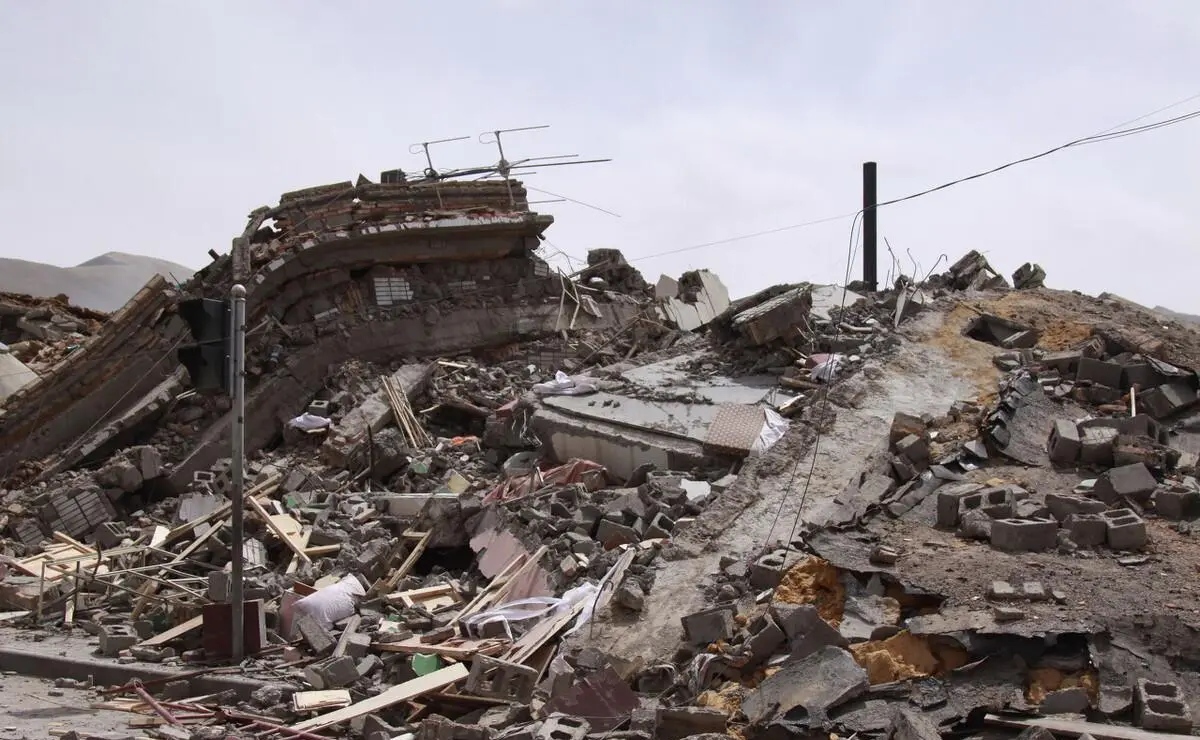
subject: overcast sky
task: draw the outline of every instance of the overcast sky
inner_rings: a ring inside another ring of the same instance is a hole
[[[620,214],[619,218],[572,203],[538,205],[557,218],[547,237],[563,252],[579,258],[593,247],[620,247],[651,278],[709,266],[739,295],[777,282],[841,280],[850,233],[851,218],[654,258],[660,253],[853,212],[861,205],[861,162],[878,160],[880,199],[898,197],[1114,126],[1200,92],[1200,0],[808,1],[405,2],[221,1],[0,2],[0,255],[71,266],[107,251],[139,252],[200,268],[210,248],[225,252],[253,207],[272,204],[287,190],[424,164],[408,151],[412,142],[461,136],[473,138],[433,149],[438,168],[488,163],[497,155],[474,138],[484,130],[543,124],[552,128],[508,138],[508,158],[566,154],[613,158],[612,163],[541,169],[527,184]],[[1117,293],[1144,303],[1200,313],[1196,258],[1200,253],[1200,119],[1150,133],[1082,147],[879,212],[879,229],[907,265],[909,251],[925,271],[945,252],[951,259],[980,248],[1005,275],[1029,259],[1044,265],[1051,287]],[[1200,109],[1200,97],[1142,122]]]

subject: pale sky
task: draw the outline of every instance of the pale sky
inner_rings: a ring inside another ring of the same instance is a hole
[[[0,255],[70,266],[111,250],[147,254],[199,268],[209,248],[224,252],[254,207],[274,204],[285,190],[424,166],[410,143],[466,135],[472,140],[434,148],[434,164],[444,168],[492,162],[496,151],[474,139],[483,130],[543,124],[552,128],[508,138],[508,158],[562,154],[614,158],[606,164],[541,169],[527,184],[616,212],[619,218],[567,202],[537,206],[558,219],[546,235],[564,253],[581,257],[592,247],[620,247],[650,279],[698,267],[714,269],[738,296],[777,282],[841,281],[850,233],[850,218],[655,258],[658,253],[857,211],[862,161],[878,160],[880,200],[897,197],[1103,130],[1200,92],[1200,0],[932,0],[568,2],[175,1],[0,2]],[[1050,287],[1116,293],[1143,303],[1200,313],[1195,256],[1200,255],[1200,119],[1161,130],[1082,147],[879,212],[879,229],[906,262],[908,249],[926,272],[944,252],[952,259],[978,248],[1006,275],[1028,259],[1045,266]],[[1200,109],[1199,97],[1139,123]]]

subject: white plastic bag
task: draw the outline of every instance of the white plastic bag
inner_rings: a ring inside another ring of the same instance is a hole
[[[561,371],[556,371],[555,380],[536,384],[531,388],[536,395],[565,395],[569,396],[584,395],[597,392],[598,388],[593,379],[584,377],[572,377]]]
[[[325,428],[331,425],[331,421],[329,418],[318,416],[307,412],[290,420],[287,424],[291,427],[307,431]]]
[[[330,628],[334,623],[351,616],[356,612],[358,599],[366,595],[361,582],[353,575],[348,575],[339,582],[300,599],[294,603],[294,615],[304,614],[312,618],[323,627]]]

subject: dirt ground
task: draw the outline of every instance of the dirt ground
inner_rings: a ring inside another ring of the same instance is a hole
[[[736,484],[715,502],[677,539],[675,559],[661,567],[640,618],[598,621],[583,630],[578,640],[628,660],[654,662],[670,657],[677,644],[681,617],[708,606],[701,585],[719,570],[721,557],[748,559],[774,541],[787,541],[803,498],[805,519],[842,491],[851,478],[860,472],[864,460],[882,443],[896,412],[944,414],[956,399],[972,398],[994,390],[998,373],[989,361],[994,347],[980,351],[970,345],[979,343],[960,337],[961,344],[949,339],[963,327],[944,327],[945,315],[931,310],[902,327],[905,340],[894,354],[865,368],[843,384],[836,395],[846,405],[829,404],[837,418],[815,446],[813,429],[795,422],[785,438],[761,458],[748,460]],[[926,341],[945,333],[945,345]],[[807,498],[802,497],[806,481],[809,487]],[[813,447],[818,458],[813,466]]]
[[[79,689],[55,689],[53,682],[6,673],[0,679],[0,740],[28,739],[33,740],[56,737],[69,730],[86,731],[93,733],[114,732],[129,732],[128,721],[134,715],[115,711],[91,709],[90,704],[96,700],[93,692]]]

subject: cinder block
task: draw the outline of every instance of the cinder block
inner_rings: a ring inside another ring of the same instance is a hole
[[[1079,513],[1069,515],[1065,520],[1063,525],[1072,541],[1080,547],[1095,547],[1104,544],[1107,540],[1108,525],[1102,514]]]
[[[996,520],[992,526],[990,540],[992,546],[998,549],[1011,552],[1030,551],[1041,551],[1053,549],[1057,546],[1057,537],[1058,523],[1052,519],[1016,519],[1011,518]]]
[[[1061,494],[1051,493],[1046,495],[1045,502],[1052,516],[1060,522],[1065,522],[1068,517],[1074,514],[1098,514],[1106,510],[1107,506],[1103,502],[1073,494]]]
[[[122,625],[107,625],[101,624],[99,638],[99,650],[105,657],[117,657],[121,651],[128,649],[139,642],[139,638],[130,627]]]
[[[675,521],[671,519],[664,513],[660,512],[652,519],[650,525],[646,528],[645,539],[664,539],[669,538],[675,527]]]
[[[326,400],[314,400],[309,405],[307,411],[311,415],[329,418],[331,411],[330,401]]]
[[[1177,520],[1193,518],[1200,514],[1200,492],[1188,489],[1163,488],[1156,491],[1154,495],[1154,503],[1155,513],[1166,519]]]
[[[1143,408],[1155,419],[1162,419],[1193,405],[1197,400],[1197,394],[1187,381],[1177,381],[1172,383],[1159,386],[1143,393],[1138,396],[1139,406]]]
[[[1056,464],[1073,465],[1078,461],[1082,448],[1079,430],[1074,422],[1067,420],[1056,420],[1051,430],[1047,444],[1047,448],[1050,460]]]
[[[581,718],[558,714],[554,714],[547,718],[538,732],[538,740],[584,740],[590,731],[590,723]]]
[[[1147,544],[1148,536],[1144,520],[1130,509],[1119,509],[1102,513],[1107,526],[1107,538],[1108,546],[1116,550],[1139,550]]]
[[[1109,505],[1117,504],[1124,497],[1143,503],[1149,500],[1157,486],[1157,481],[1146,466],[1141,462],[1110,469],[1098,478],[1093,491],[1097,498]]]
[[[1081,382],[1085,381],[1111,388],[1120,389],[1122,385],[1123,368],[1120,364],[1089,358],[1083,358],[1079,359],[1076,381]]]
[[[1135,718],[1138,725],[1147,730],[1186,733],[1190,733],[1193,724],[1190,709],[1179,686],[1172,683],[1153,682],[1140,677],[1136,683],[1134,693]]]
[[[1106,427],[1089,427],[1081,431],[1080,440],[1081,444],[1079,460],[1082,464],[1105,467],[1111,466],[1113,458],[1113,451],[1119,431],[1115,429]]]
[[[478,696],[523,704],[527,704],[530,700],[539,676],[538,671],[532,668],[477,654],[473,659],[471,670],[466,683],[467,693]]]
[[[777,550],[761,557],[751,566],[750,577],[750,584],[756,588],[762,589],[773,588],[779,585],[782,579],[788,553],[786,550]]]
[[[721,640],[725,640],[732,636],[736,629],[734,620],[735,610],[733,606],[720,606],[715,608],[684,616],[681,620],[688,642],[694,645],[707,645]]]

